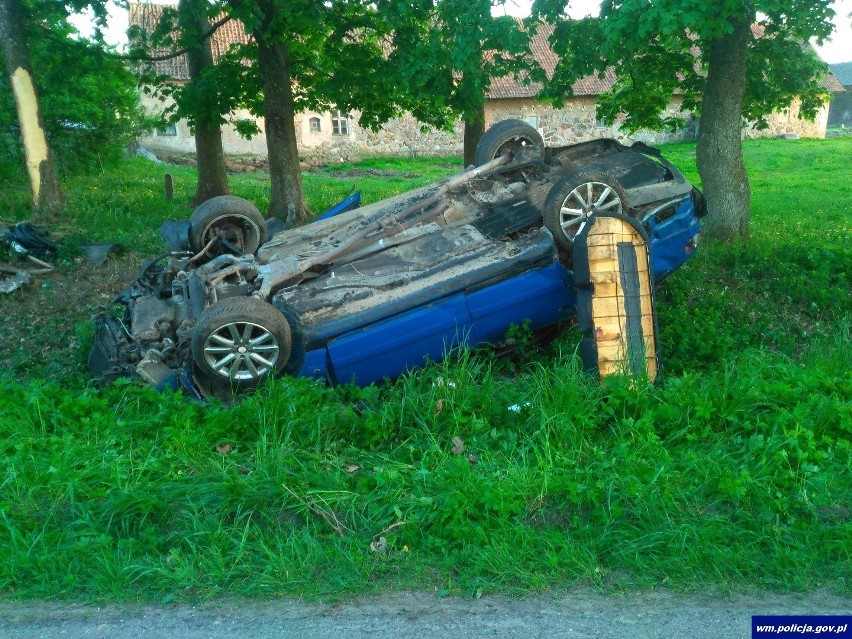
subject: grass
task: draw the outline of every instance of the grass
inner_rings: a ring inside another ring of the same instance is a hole
[[[166,219],[185,219],[191,212],[187,204],[194,194],[196,173],[194,168],[171,165],[156,165],[137,157],[108,168],[106,173],[71,177],[66,180],[66,212],[61,219],[51,220],[52,229],[68,239],[69,248],[86,241],[116,241],[134,253],[147,254],[161,251],[162,243],[155,231]],[[319,213],[346,197],[353,188],[362,190],[365,204],[426,184],[460,170],[461,161],[453,159],[420,159],[404,160],[367,160],[357,170],[349,163],[302,174],[308,207]],[[0,196],[3,207],[2,221],[7,224],[29,218],[29,187],[24,174],[0,163],[0,180],[7,182]],[[242,173],[229,178],[232,194],[249,199],[263,211],[269,207],[269,179],[266,173]],[[175,197],[172,201],[165,198],[164,177],[166,173],[172,174],[175,185]],[[341,177],[346,171],[355,175]]]
[[[0,591],[7,596],[160,601],[193,600],[224,594],[333,596],[342,592],[414,587],[474,596],[496,591],[522,592],[585,583],[612,590],[640,587],[805,590],[824,587],[847,594],[852,530],[850,460],[852,417],[852,319],[849,290],[852,193],[843,187],[852,138],[823,141],[753,141],[745,144],[754,200],[751,241],[728,245],[709,244],[659,289],[657,298],[666,374],[658,386],[632,386],[621,379],[595,384],[579,370],[574,331],[518,360],[495,359],[489,352],[467,352],[380,386],[326,388],[301,379],[278,379],[236,407],[202,406],[125,383],[99,392],[88,386],[81,366],[85,329],[71,367],[45,381],[43,372],[0,375]],[[132,257],[157,249],[153,231],[163,219],[185,213],[178,203],[166,203],[159,187],[163,169],[135,160],[68,184],[77,229],[65,240],[126,238]],[[305,176],[310,205],[318,211],[358,185],[369,199],[434,179],[435,160],[390,161],[335,167]],[[232,176],[233,192],[264,203],[262,175]],[[666,153],[695,180],[694,145],[666,147]],[[193,172],[172,167],[185,199]],[[70,259],[60,269],[82,269]]]

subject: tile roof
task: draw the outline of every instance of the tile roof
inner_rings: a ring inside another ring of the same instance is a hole
[[[505,76],[492,79],[490,87],[489,97],[493,99],[532,98],[536,96],[542,88],[541,83],[526,83],[523,77]],[[548,24],[541,24],[532,38],[530,48],[532,55],[545,72],[549,79],[553,75],[558,59],[549,46],[548,39],[553,31],[553,26]],[[592,75],[581,78],[573,86],[574,94],[578,96],[594,96],[607,91],[613,86],[615,79],[614,72],[608,68],[603,78]]]
[[[232,44],[239,43],[246,43],[250,40],[241,22],[237,20],[230,20],[217,29],[210,39],[214,62],[229,49]],[[170,5],[130,2],[129,7],[129,26],[140,27],[144,32],[149,33],[156,27],[165,9],[177,10],[177,5]],[[170,59],[153,62],[155,73],[168,76],[173,80],[184,81],[190,79],[187,56],[185,54]],[[158,49],[151,52],[153,56],[169,54],[170,49]]]

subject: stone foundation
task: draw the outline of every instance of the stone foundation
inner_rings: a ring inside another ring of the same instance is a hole
[[[304,112],[296,116],[297,141],[301,160],[307,167],[354,161],[372,157],[435,157],[460,156],[463,151],[463,124],[458,120],[449,132],[424,126],[410,115],[392,120],[376,132],[357,125],[357,111],[345,119],[345,130],[339,115],[334,120],[331,113]],[[630,137],[617,126],[603,126],[596,118],[596,99],[593,95],[570,98],[561,110],[530,99],[490,100],[486,106],[486,125],[510,118],[522,119],[539,129],[548,145],[561,146],[598,138],[613,138],[627,144],[637,141],[655,145],[695,139],[698,123],[694,116],[681,113],[678,109],[679,101],[674,99],[667,114],[681,118],[684,126],[676,132],[640,131]],[[769,118],[769,128],[760,131],[749,125],[743,129],[743,138],[768,137],[795,134],[801,137],[825,137],[829,107],[822,108],[814,123],[799,119],[799,104],[794,104],[788,109]],[[159,154],[193,154],[195,150],[193,137],[185,121],[178,122],[172,136],[157,131],[141,139],[141,145]],[[223,127],[223,145],[226,156],[266,156],[266,145],[263,133],[248,140],[240,137],[229,124]],[[152,111],[157,105],[148,98],[147,108]],[[260,119],[259,124],[262,132],[264,123]]]
[[[796,100],[790,107],[782,111],[771,114],[767,120],[768,128],[764,129],[756,129],[751,123],[743,128],[743,139],[788,136],[797,136],[803,138],[825,138],[828,122],[829,105],[827,104],[819,111],[813,122],[805,120],[800,118],[800,103]]]

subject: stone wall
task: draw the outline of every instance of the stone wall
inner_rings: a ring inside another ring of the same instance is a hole
[[[409,115],[392,120],[376,132],[359,126],[356,111],[343,120],[337,115],[308,111],[297,115],[295,122],[300,158],[308,167],[381,156],[424,157],[435,156],[460,156],[463,148],[463,125],[458,121],[450,131],[437,130],[424,125]],[[560,110],[531,99],[491,100],[486,105],[486,125],[510,118],[522,119],[539,129],[548,145],[567,145],[590,139],[610,137],[629,144],[634,141],[656,144],[695,139],[698,123],[695,117],[678,112],[679,99],[673,100],[667,114],[682,118],[683,127],[675,133],[667,132],[640,131],[630,137],[617,126],[604,126],[596,120],[595,96],[570,98]],[[768,129],[758,130],[750,126],[743,128],[743,138],[770,137],[786,134],[795,134],[801,137],[825,137],[829,106],[821,110],[814,123],[799,119],[799,106],[795,103],[791,108],[770,117]],[[194,139],[185,121],[181,121],[170,132],[153,132],[139,142],[155,153],[194,155]],[[266,156],[266,146],[262,118],[258,123],[262,132],[248,141],[240,137],[230,125],[223,126],[223,143],[225,154],[231,156]],[[163,105],[146,96],[142,104],[152,112]],[[251,117],[246,112],[235,117]]]
[[[300,151],[300,157],[307,165],[319,165],[356,160],[368,157],[389,156],[415,157],[430,156],[453,156],[461,153],[463,128],[458,121],[451,131],[438,130],[424,125],[409,115],[389,121],[377,132],[357,125],[358,112],[349,113],[346,135],[334,134],[332,127],[332,116],[328,113],[305,112],[296,116],[297,143]],[[310,119],[319,120],[320,130],[311,129]]]
[[[140,145],[156,153],[195,154],[195,146],[194,135],[185,120],[181,120],[174,125],[174,129],[168,127],[151,132],[140,139]],[[256,155],[263,156],[267,155],[265,136],[263,132],[263,120],[259,118],[257,122],[261,130],[260,134],[248,140],[237,134],[233,126],[227,124],[222,127],[223,148],[225,155]],[[152,114],[162,113],[163,109],[170,105],[171,101],[163,102],[150,96],[142,96],[140,103],[147,113]],[[234,119],[256,119],[246,111],[239,111],[230,116]]]
[[[825,104],[813,121],[804,120],[800,116],[800,103],[796,100],[789,108],[772,114],[767,118],[768,128],[764,129],[756,129],[751,123],[743,128],[743,139],[761,138],[794,135],[804,138],[825,138],[828,121],[829,103]]]
[[[563,108],[557,109],[543,103],[528,99],[504,100],[491,100],[486,107],[486,125],[506,119],[513,118],[525,120],[540,130],[547,145],[567,145],[598,138],[613,138],[628,144],[634,141],[640,141],[650,144],[656,144],[695,139],[695,119],[691,116],[686,116],[678,111],[679,100],[673,100],[665,115],[680,117],[685,125],[676,133],[661,131],[640,131],[630,136],[620,129],[617,122],[609,127],[598,122],[596,115],[596,96],[583,96],[568,99]]]

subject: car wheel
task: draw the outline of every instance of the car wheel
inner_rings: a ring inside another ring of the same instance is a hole
[[[600,172],[579,172],[564,177],[554,184],[545,202],[543,217],[545,225],[560,246],[568,250],[572,248],[574,238],[583,227],[590,214],[594,211],[623,214],[626,209],[624,190],[616,180],[606,173]]]
[[[535,147],[539,152],[543,152],[544,144],[542,137],[536,129],[522,120],[510,119],[494,124],[484,133],[476,148],[475,155],[475,165],[481,166],[507,153],[511,153],[522,147]]]
[[[245,254],[252,254],[267,240],[267,232],[263,217],[257,208],[251,202],[235,196],[225,195],[208,200],[195,209],[190,219],[189,239],[192,250],[199,253],[217,237],[225,241],[216,243],[207,250],[208,257],[214,257],[221,254],[238,251]]]
[[[236,297],[223,300],[206,309],[199,318],[192,333],[191,348],[194,361],[199,372],[214,381],[231,383],[235,388],[250,388],[280,371],[286,366],[291,354],[291,329],[286,319],[275,307],[259,299],[248,297]]]

